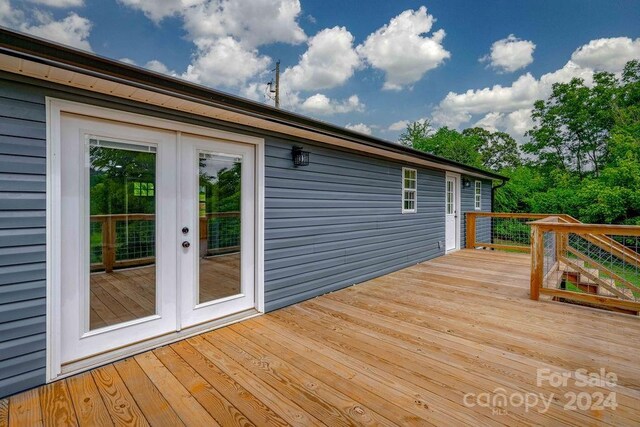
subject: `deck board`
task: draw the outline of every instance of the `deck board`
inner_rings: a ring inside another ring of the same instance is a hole
[[[567,304],[528,300],[529,256],[521,254],[463,250],[336,292],[160,348],[0,401],[0,425],[37,425],[39,419],[52,426],[65,418],[80,425],[118,424],[123,425],[332,425],[638,425],[640,418],[640,318]],[[492,393],[498,389],[508,394],[540,393],[555,396],[546,414],[511,405],[498,412],[489,407],[464,405],[466,393]],[[614,390],[618,408],[601,410],[565,410],[566,393],[608,393]],[[584,368],[593,373],[602,368],[617,375],[617,387],[578,387],[574,370]],[[537,369],[573,376],[565,385],[536,384]],[[145,283],[144,271],[137,270],[140,283]]]

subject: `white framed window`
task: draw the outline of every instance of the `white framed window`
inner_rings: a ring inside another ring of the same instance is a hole
[[[481,198],[482,182],[476,179],[475,184],[475,193],[474,197],[475,205],[475,210],[481,210]]]
[[[417,212],[417,173],[416,169],[402,168],[402,175],[403,179],[402,190],[402,213],[413,213]]]

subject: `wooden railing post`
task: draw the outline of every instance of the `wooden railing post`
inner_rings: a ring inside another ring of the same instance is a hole
[[[542,285],[544,270],[544,233],[535,224],[531,224],[531,266],[530,289],[530,299],[539,301],[540,289]]]
[[[103,223],[103,261],[106,273],[112,272],[116,259],[116,222],[112,216],[108,216]]]
[[[476,214],[472,212],[466,212],[466,242],[465,247],[468,249],[475,249],[476,245]]]

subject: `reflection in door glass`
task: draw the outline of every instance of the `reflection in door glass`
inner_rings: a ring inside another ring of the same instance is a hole
[[[89,327],[92,330],[156,314],[156,269],[155,265],[156,243],[156,147],[93,139],[89,144],[89,181],[90,233],[89,238],[90,266]]]
[[[238,294],[241,292],[240,272],[241,230],[241,179],[242,157],[209,153],[200,153],[199,158],[199,304]]]

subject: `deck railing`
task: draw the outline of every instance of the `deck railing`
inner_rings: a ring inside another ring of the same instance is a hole
[[[468,212],[466,216],[466,247],[512,251],[532,253],[530,295],[535,301],[542,295],[549,295],[556,299],[636,313],[640,311],[640,227],[630,226],[584,224],[569,215],[555,214]]]
[[[586,224],[569,222],[565,218],[556,216],[536,221],[531,223],[531,248],[532,262],[531,267],[530,298],[536,300],[542,295],[549,295],[556,299],[573,301],[587,305],[608,307],[616,310],[634,313],[640,312],[640,227],[636,226]]]
[[[529,224],[531,221],[543,219],[550,215],[544,214],[516,213],[475,212],[466,212],[466,248],[481,248],[496,249],[523,252],[530,252],[530,240],[531,228]]]
[[[90,247],[91,271],[104,270],[109,273],[115,268],[122,268],[152,264],[155,260],[155,214],[114,214],[110,215],[91,215],[90,220]],[[218,212],[208,213],[200,218],[200,241],[207,241],[206,252],[200,255],[214,255],[239,251],[240,245],[240,212],[236,211],[229,212]]]

